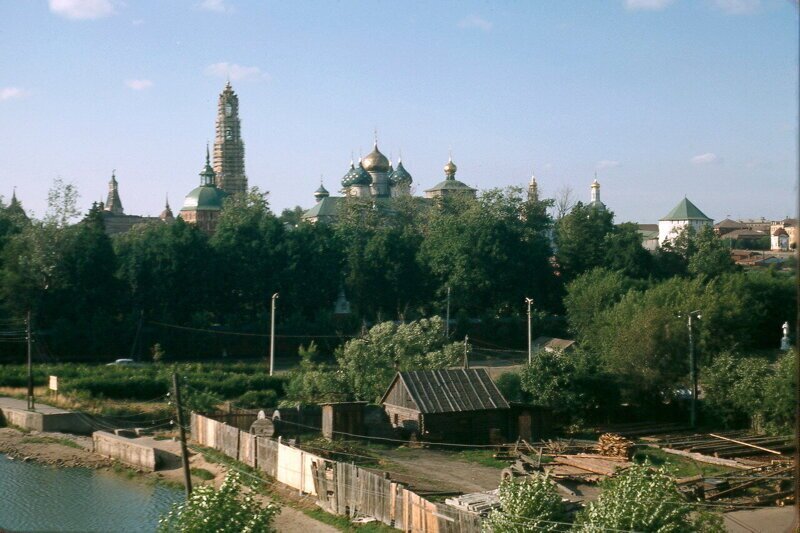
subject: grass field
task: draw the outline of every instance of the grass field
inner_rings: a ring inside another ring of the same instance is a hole
[[[77,364],[55,364],[35,365],[33,375],[36,395],[41,401],[67,409],[77,409],[108,416],[127,416],[138,413],[151,416],[166,415],[170,409],[167,396],[171,389],[173,371],[179,374],[185,406],[197,410],[210,410],[222,401],[231,400],[241,407],[252,408],[274,407],[283,396],[285,378],[268,375],[261,362],[231,362],[227,363],[197,363],[122,365],[116,366]],[[27,368],[23,365],[0,365],[0,394],[12,396],[24,395],[27,382]],[[54,397],[47,388],[49,376],[57,376],[59,381],[59,395]]]

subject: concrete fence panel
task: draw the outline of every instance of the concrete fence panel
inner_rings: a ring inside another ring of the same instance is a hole
[[[150,471],[155,471],[159,465],[155,448],[134,442],[129,439],[106,432],[102,431],[93,432],[93,444],[94,452],[119,461],[134,467]]]
[[[256,441],[257,437],[246,432],[240,431],[239,436],[239,447],[238,456],[240,461],[254,468],[257,466],[256,459]]]
[[[257,467],[269,476],[273,478],[277,478],[278,453],[279,445],[276,441],[270,439],[260,438],[256,440],[256,455]]]

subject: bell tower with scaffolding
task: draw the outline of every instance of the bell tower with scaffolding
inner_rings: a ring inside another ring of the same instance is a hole
[[[247,179],[244,167],[244,144],[241,137],[241,125],[239,115],[239,100],[231,85],[229,80],[219,97],[213,158],[213,168],[216,175],[216,186],[230,194],[246,193],[247,189]]]

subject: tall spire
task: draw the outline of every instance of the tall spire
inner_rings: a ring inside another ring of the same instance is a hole
[[[535,173],[532,172],[528,188],[528,200],[532,202],[539,202],[538,184],[535,177]]]
[[[109,189],[106,202],[105,201],[104,210],[115,215],[124,215],[124,211],[118,189],[118,183],[115,177],[115,169],[113,169],[111,179],[109,182]]]
[[[241,137],[241,125],[239,115],[239,100],[228,79],[224,89],[219,96],[213,159],[213,167],[216,175],[215,180],[218,187],[231,194],[244,193],[247,189],[247,178],[245,173],[244,156],[244,144]]]
[[[204,168],[200,171],[201,182],[201,186],[216,186],[216,174],[210,163],[209,149],[207,143],[206,152],[206,159]]]

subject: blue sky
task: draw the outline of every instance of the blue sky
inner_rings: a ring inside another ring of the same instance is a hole
[[[423,2],[351,1],[268,2],[237,0],[149,1],[145,0],[11,0],[0,3],[3,51],[0,55],[0,193],[9,198],[13,185],[27,209],[43,214],[48,186],[58,176],[79,186],[82,209],[104,197],[112,168],[116,169],[126,213],[158,214],[167,193],[176,212],[186,193],[198,184],[206,142],[213,139],[217,97],[228,75],[239,95],[249,183],[269,191],[275,211],[299,204],[310,208],[321,174],[329,191],[337,189],[352,154],[368,153],[377,127],[381,150],[396,159],[400,151],[419,193],[439,181],[451,147],[459,179],[479,188],[526,184],[533,169],[546,196],[568,185],[585,200],[595,171],[602,185],[602,198],[621,221],[655,222],[686,195],[716,221],[728,216],[780,218],[794,212],[797,170],[798,9],[794,0],[690,0],[438,1]]]

